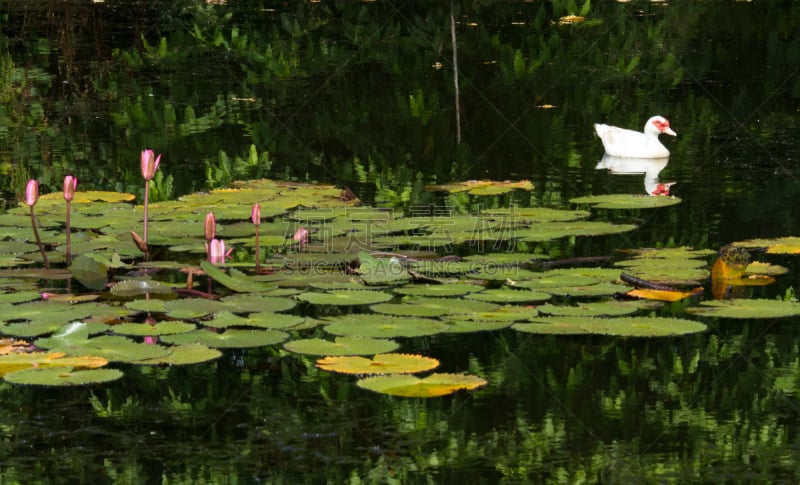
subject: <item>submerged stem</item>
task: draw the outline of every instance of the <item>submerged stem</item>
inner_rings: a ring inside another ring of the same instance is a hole
[[[30,207],[30,214],[32,226],[35,238],[44,262],[45,268],[49,270],[49,261],[48,259],[39,235],[35,218],[34,209],[33,204]]]

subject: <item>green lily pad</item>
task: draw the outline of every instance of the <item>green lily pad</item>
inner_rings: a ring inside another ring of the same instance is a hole
[[[569,222],[549,222],[533,225],[528,229],[518,229],[514,231],[514,236],[520,240],[526,242],[542,242],[564,237],[585,236],[596,236],[617,234],[634,230],[639,226],[632,224],[616,224],[608,222],[594,221],[573,221]]]
[[[431,297],[447,297],[462,296],[469,293],[481,291],[485,288],[480,285],[468,283],[446,283],[444,284],[415,284],[392,288],[393,292],[403,295]]]
[[[496,217],[503,217],[516,222],[520,221],[528,224],[535,223],[561,221],[571,221],[580,219],[584,219],[590,216],[591,212],[583,210],[569,210],[540,207],[531,207],[527,208],[517,207],[509,207],[511,208],[486,209],[481,211],[481,215]]]
[[[72,368],[62,368],[54,367],[52,368],[37,368],[25,369],[9,373],[4,376],[5,380],[13,384],[24,385],[57,386],[86,385],[110,382],[119,379],[123,376],[123,372],[117,369],[104,369],[72,370]]]
[[[227,310],[228,308],[225,303],[218,300],[204,299],[180,299],[168,301],[165,305],[167,309],[167,315],[172,318],[179,319],[186,319],[199,318],[221,311]]]
[[[574,204],[588,204],[595,208],[610,209],[647,209],[665,207],[675,205],[681,202],[680,198],[672,196],[655,196],[635,194],[607,194],[605,195],[600,195],[581,197],[570,199],[570,202]]]
[[[243,293],[260,292],[268,291],[274,289],[274,287],[266,285],[234,269],[230,269],[229,274],[220,268],[206,261],[201,261],[200,265],[207,275],[216,282],[235,292]]]
[[[391,352],[400,346],[394,341],[386,339],[379,339],[367,337],[353,336],[341,336],[332,341],[316,338],[289,341],[284,344],[285,349],[295,353],[315,355],[372,355]]]
[[[372,359],[356,356],[327,356],[316,361],[316,366],[324,370],[335,372],[350,374],[405,374],[422,372],[434,369],[441,363],[436,359],[419,355],[392,353],[374,355]]]
[[[260,294],[238,294],[225,297],[220,300],[224,303],[224,308],[236,312],[281,312],[290,310],[297,305],[296,301],[290,298],[273,295],[270,291],[270,295]]]
[[[547,304],[538,306],[537,309],[540,313],[557,316],[585,316],[589,317],[608,316],[619,316],[632,314],[643,309],[653,309],[660,302],[653,302],[646,300],[625,301],[605,300],[606,301],[586,302],[581,302],[575,305],[563,305]]]
[[[379,338],[412,337],[426,336],[446,331],[448,327],[445,323],[437,320],[424,318],[401,318],[384,315],[362,314],[352,314],[329,319],[330,323],[324,327],[325,332],[335,335],[343,335]]]
[[[607,282],[601,282],[601,283],[584,286],[548,287],[540,290],[557,296],[580,297],[588,297],[609,296],[619,293],[621,294],[626,293],[632,289],[630,286],[623,285]]]
[[[766,248],[767,254],[780,254],[791,255],[800,254],[800,237],[793,236],[789,237],[784,237],[768,239],[753,239],[744,241],[734,242],[733,245],[735,246],[754,249],[759,248]]]
[[[242,317],[227,311],[216,313],[212,319],[203,321],[203,324],[208,327],[218,328],[239,327],[246,327],[269,328],[275,329],[292,327],[300,324],[304,322],[305,318],[297,315],[283,314],[265,312],[259,313],[252,313],[246,317]]]
[[[111,330],[118,334],[132,336],[154,336],[165,335],[189,332],[197,328],[194,324],[180,321],[164,321],[153,325],[146,323],[122,323],[111,326]]]
[[[371,309],[383,313],[388,313],[397,315],[420,316],[439,316],[449,314],[467,314],[493,311],[499,306],[496,303],[456,298],[404,297],[402,304],[391,304],[373,305]],[[408,308],[412,306],[421,308],[416,309]]]
[[[370,305],[384,302],[392,299],[392,295],[388,293],[378,291],[360,290],[341,290],[329,292],[307,292],[296,296],[297,299],[316,305],[350,306],[353,305]]]
[[[485,331],[494,331],[509,327],[513,322],[513,320],[494,320],[472,319],[462,316],[456,315],[447,318],[446,322],[448,325],[447,333],[469,333]]]
[[[175,345],[188,344],[199,344],[214,348],[238,348],[261,347],[280,343],[288,339],[289,335],[281,331],[269,329],[265,330],[235,329],[229,329],[219,333],[204,329],[200,329],[187,333],[165,336],[160,340]]]
[[[125,298],[148,294],[169,294],[173,292],[172,286],[154,280],[139,279],[135,280],[125,280],[114,284],[110,290],[111,294],[117,296]]]
[[[437,317],[450,313],[447,308],[420,305],[416,305],[405,303],[383,303],[370,306],[370,309],[376,312],[381,313],[400,316],[423,317]]]
[[[75,339],[54,335],[53,337],[37,339],[34,343],[36,346],[73,355],[94,355],[103,357],[112,362],[125,362],[132,363],[142,360],[152,359],[165,356],[170,353],[168,349],[159,345],[153,345],[135,342],[125,337],[107,335],[84,339]]]
[[[706,325],[696,321],[674,318],[642,317],[598,318],[597,317],[539,317],[532,323],[518,323],[511,325],[514,329],[528,333],[565,335],[578,334],[590,334],[635,337],[655,337],[674,336],[702,332],[707,329]]]
[[[396,258],[375,258],[368,253],[363,251],[359,253],[360,266],[359,271],[365,284],[370,285],[387,285],[402,284],[410,280],[410,276],[405,266]]]
[[[523,303],[540,302],[548,300],[553,297],[551,294],[542,292],[520,289],[501,288],[499,289],[489,289],[478,293],[474,293],[466,296],[466,298],[487,302],[502,303]]]
[[[686,309],[690,314],[711,317],[741,319],[758,319],[791,317],[800,315],[800,304],[790,301],[763,299],[740,299],[702,301],[698,307],[693,307]]]
[[[471,391],[487,384],[486,380],[476,376],[457,374],[443,374],[435,373],[423,379],[409,374],[398,374],[386,376],[378,376],[361,379],[356,382],[359,387],[379,393],[402,397],[411,397],[424,398],[444,396],[462,390]]]
[[[160,299],[152,298],[150,299],[142,299],[127,301],[123,306],[127,309],[134,311],[152,313],[165,313],[169,311],[169,309],[166,305],[166,301]]]
[[[208,362],[217,359],[223,355],[221,351],[198,344],[183,344],[170,347],[171,352],[167,355],[162,357],[140,361],[136,364],[149,365],[190,365]]]

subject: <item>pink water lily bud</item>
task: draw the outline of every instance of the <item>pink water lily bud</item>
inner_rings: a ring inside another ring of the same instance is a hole
[[[39,196],[39,188],[38,181],[34,179],[30,179],[27,183],[26,187],[25,200],[26,204],[31,207],[35,205],[38,200]]]
[[[160,163],[161,153],[156,157],[153,150],[149,149],[141,151],[141,173],[146,182],[153,179]]]
[[[206,216],[204,226],[204,232],[206,240],[209,241],[215,239],[216,233],[216,222],[214,214],[209,212]]]
[[[63,190],[63,194],[65,201],[71,202],[74,198],[74,194],[77,188],[78,181],[77,178],[71,175],[67,175],[64,179]]]
[[[158,336],[145,336],[144,339],[144,343],[149,345],[153,345],[158,344],[159,340]]]
[[[261,222],[261,218],[260,205],[258,204],[254,204],[251,211],[251,219],[254,225],[258,226]]]
[[[308,230],[303,227],[300,227],[295,233],[293,236],[293,240],[298,242],[301,244],[299,245],[304,245],[308,243]]]
[[[229,258],[234,248],[228,248],[226,251],[225,241],[217,239],[212,239],[206,245],[208,261],[214,264],[223,264],[227,258]]]

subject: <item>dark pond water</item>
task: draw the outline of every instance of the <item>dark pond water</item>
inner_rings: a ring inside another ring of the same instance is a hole
[[[347,185],[363,200],[405,212],[422,205],[454,202],[423,190],[425,184],[474,179],[531,180],[533,192],[480,200],[483,204],[564,207],[576,196],[645,192],[644,175],[616,175],[596,168],[604,153],[591,125],[598,122],[638,129],[654,113],[668,117],[678,137],[661,136],[672,155],[658,176],[683,203],[668,208],[634,213],[640,229],[622,236],[572,239],[543,245],[544,251],[571,257],[607,255],[618,249],[675,245],[714,250],[735,240],[800,235],[800,143],[800,4],[785,1],[631,2],[456,2],[462,141],[457,144],[449,2],[361,2],[161,1],[51,2],[14,0],[0,3],[0,191],[12,206],[29,176],[39,179],[43,192],[59,191],[64,174],[76,173],[82,188],[142,193],[138,152],[148,147],[164,155],[152,196],[158,201],[229,185],[232,181],[264,177]],[[317,370],[313,360],[275,348],[227,352],[215,364],[168,368],[124,367],[125,378],[109,385],[58,390],[1,385],[0,481],[12,483],[420,483],[584,483],[797,482],[800,441],[797,318],[790,319],[708,320],[709,332],[678,338],[547,337],[507,331],[401,340],[402,352],[432,355],[442,362],[441,372],[471,372],[490,381],[481,391],[431,399],[398,399],[358,389],[352,378]],[[781,298],[799,284],[796,258],[758,255],[791,270],[770,287],[748,291],[754,297]],[[630,212],[607,211],[602,217],[630,221]],[[562,25],[562,17],[580,12],[585,21]],[[683,305],[676,302],[661,312],[680,314]]]

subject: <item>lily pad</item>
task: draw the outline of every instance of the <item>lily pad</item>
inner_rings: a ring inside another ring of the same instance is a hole
[[[369,305],[383,302],[393,299],[392,295],[388,293],[378,291],[360,290],[340,290],[329,292],[308,292],[296,296],[297,299],[316,305],[329,305],[340,306],[363,305]]]
[[[171,352],[167,355],[162,357],[140,361],[136,364],[149,365],[190,365],[209,362],[222,356],[222,351],[198,344],[183,344],[170,347]]]
[[[448,283],[444,284],[416,284],[393,288],[393,292],[405,295],[421,296],[432,297],[445,297],[462,296],[469,293],[481,291],[485,288],[479,284],[463,283]]]
[[[60,352],[64,352],[70,355],[94,355],[102,357],[112,362],[125,362],[129,363],[166,356],[170,351],[166,348],[161,346],[135,342],[125,337],[106,335],[85,339],[73,339],[54,335],[53,337],[37,339],[34,343],[36,346]]]
[[[503,194],[518,189],[529,191],[533,189],[533,185],[529,180],[516,181],[469,180],[471,181],[457,182],[444,185],[432,185],[426,186],[426,190],[431,191],[440,191],[452,193],[465,192],[474,195],[494,195]]]
[[[378,338],[415,337],[433,335],[448,330],[447,324],[437,320],[425,318],[401,318],[384,315],[360,314],[353,314],[330,319],[331,322],[324,327],[325,331],[334,335],[346,335]]]
[[[148,294],[168,294],[173,292],[172,286],[153,280],[139,279],[137,280],[127,280],[121,281],[113,285],[110,290],[112,295],[125,298]]]
[[[439,366],[439,361],[433,358],[417,355],[393,353],[375,355],[373,359],[356,356],[329,356],[316,360],[316,366],[324,370],[349,374],[381,374],[416,373],[431,370]]]
[[[81,368],[97,368],[102,367],[108,364],[107,360],[101,357],[92,356],[66,357],[63,352],[31,352],[29,353],[13,353],[0,355],[0,376],[16,371],[29,368],[43,368],[56,367]]]
[[[559,316],[585,316],[589,317],[606,316],[618,316],[632,314],[645,308],[652,309],[655,305],[649,302],[604,300],[606,301],[588,302],[581,302],[575,305],[563,305],[547,304],[536,307],[538,311],[543,314]]]
[[[747,248],[766,248],[766,252],[770,254],[782,254],[791,255],[800,254],[800,237],[793,236],[791,237],[785,237],[769,239],[753,239],[744,241],[734,242],[733,245],[735,246]]]
[[[339,336],[333,341],[316,338],[289,341],[284,344],[285,349],[295,353],[315,355],[372,355],[394,351],[400,346],[395,341],[384,339],[379,339],[367,337],[351,336]]]
[[[466,298],[485,302],[504,303],[522,303],[541,302],[551,299],[552,295],[548,293],[534,291],[523,289],[518,289],[502,288],[500,289],[490,289],[477,293],[469,294]]]
[[[4,376],[5,380],[13,384],[24,385],[59,386],[84,385],[110,382],[119,379],[123,376],[123,372],[117,369],[102,369],[74,370],[68,367],[64,368],[52,367],[54,368],[37,368],[25,369],[9,373]]]
[[[675,205],[681,202],[680,198],[672,196],[657,197],[655,196],[635,194],[608,194],[604,195],[600,195],[581,197],[570,199],[570,202],[574,204],[588,204],[595,208],[608,209],[647,209],[665,207]]]
[[[423,379],[412,375],[404,374],[385,376],[378,376],[361,379],[356,383],[359,387],[379,393],[402,397],[411,397],[426,398],[443,396],[462,390],[471,391],[487,384],[486,380],[477,376],[458,374],[445,374],[435,373]]]
[[[571,222],[549,222],[533,225],[528,229],[518,229],[514,231],[514,236],[525,242],[542,242],[564,237],[585,236],[594,236],[618,234],[635,230],[638,226],[634,224],[616,224],[608,222],[596,221],[573,221]]]
[[[688,308],[687,311],[695,315],[723,318],[744,319],[786,318],[800,315],[800,303],[790,301],[763,299],[749,299],[740,298],[736,299],[703,301],[700,306]]]
[[[229,329],[222,332],[215,332],[205,329],[199,329],[194,331],[181,334],[164,336],[161,340],[167,343],[178,345],[183,344],[199,344],[214,348],[238,348],[261,347],[280,343],[288,339],[289,335],[284,332],[269,329],[265,330],[233,329]]]
[[[708,328],[702,323],[685,319],[653,317],[631,317],[609,318],[579,317],[546,317],[535,319],[534,323],[517,323],[511,326],[516,330],[528,333],[565,335],[576,334],[590,334],[635,337],[655,337],[674,336],[702,332]]]
[[[235,292],[243,293],[260,292],[268,291],[274,289],[274,287],[266,285],[234,269],[230,269],[230,275],[220,268],[206,261],[202,261],[200,265],[209,277],[231,290]]]
[[[132,336],[154,336],[165,335],[189,332],[197,328],[194,324],[180,321],[164,321],[152,325],[147,323],[122,323],[111,326],[111,330],[118,334]]]

